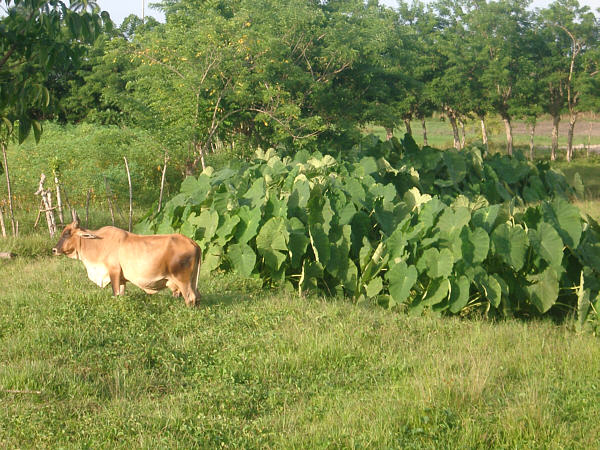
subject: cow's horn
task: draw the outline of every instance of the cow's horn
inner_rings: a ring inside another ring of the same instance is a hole
[[[85,232],[81,232],[77,234],[82,238],[87,239],[99,239],[99,237],[98,236],[91,233]]]

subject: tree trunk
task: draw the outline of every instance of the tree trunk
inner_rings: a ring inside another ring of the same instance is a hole
[[[428,146],[427,129],[426,124],[426,120],[423,118],[421,121],[423,133],[423,146]]]
[[[459,122],[461,130],[461,148],[464,148],[466,144],[466,134],[464,121],[461,119],[460,118]]]
[[[532,162],[534,159],[534,140],[535,134],[536,122],[534,122],[530,124],[530,131],[529,152],[529,157]]]
[[[484,144],[485,148],[485,154],[489,154],[489,146],[487,130],[484,119],[482,117],[480,120],[481,123],[482,137],[483,146]]]
[[[507,153],[510,157],[513,153],[513,142],[512,127],[509,116],[508,118],[506,115],[503,119],[505,126],[507,141]]]
[[[198,153],[202,169],[203,170],[206,168],[204,154],[204,149],[202,145],[198,144],[196,144],[196,149]]]
[[[390,140],[393,136],[393,128],[387,127],[385,127],[386,135],[386,140]]]
[[[551,152],[551,160],[555,162],[558,149],[559,124],[560,120],[560,114],[552,115],[553,123],[552,137]]]
[[[404,119],[404,121],[406,129],[406,133],[412,136],[411,122],[410,119]]]
[[[458,150],[460,150],[460,143],[459,132],[457,124],[457,120],[455,115],[453,111],[449,110],[447,113],[447,116],[451,124],[453,132],[454,148]]]
[[[0,143],[2,149],[4,170],[6,178],[7,186],[8,199],[9,213],[9,217],[11,221],[13,236],[16,236],[16,228],[13,209],[12,198],[12,192],[10,179],[9,174],[9,169],[7,159],[7,150],[5,141]]]
[[[573,157],[573,144],[574,130],[575,124],[577,120],[577,113],[570,115],[569,124],[567,142],[567,147],[566,158],[569,163]]]

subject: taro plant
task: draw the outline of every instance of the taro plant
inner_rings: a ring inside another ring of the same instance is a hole
[[[259,277],[267,284],[282,284],[299,292],[314,291],[329,295],[342,295],[359,302],[369,301],[419,314],[426,308],[439,313],[460,313],[474,308],[501,315],[576,311],[581,324],[596,307],[600,281],[600,227],[567,200],[574,193],[561,174],[547,166],[532,164],[523,159],[496,156],[484,161],[476,149],[459,152],[417,148],[412,141],[379,142],[370,138],[343,158],[303,151],[284,157],[272,150],[256,152],[256,159],[240,168],[207,169],[199,176],[184,180],[180,193],[168,202],[162,212],[143,220],[135,230],[144,233],[180,232],[199,242],[204,254],[202,270],[206,273],[216,269],[234,270],[245,276]]]

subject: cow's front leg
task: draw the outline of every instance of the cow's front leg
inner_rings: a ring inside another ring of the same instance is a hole
[[[110,274],[111,285],[113,292],[114,296],[124,295],[125,289],[125,281],[121,274],[120,268],[118,271],[110,271],[109,276]]]

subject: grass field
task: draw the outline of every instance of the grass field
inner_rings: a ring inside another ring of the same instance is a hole
[[[40,256],[0,262],[0,402],[0,447],[154,448],[158,447],[301,448],[345,447],[402,448],[594,448],[600,440],[600,347],[596,338],[547,321],[520,322],[511,320],[497,323],[451,318],[411,317],[374,308],[356,307],[346,302],[300,297],[262,290],[252,281],[221,274],[199,282],[204,301],[199,309],[187,309],[181,300],[162,294],[149,297],[133,286],[126,297],[114,298],[88,281],[81,263],[65,259]],[[44,238],[37,237],[28,246],[42,250]]]
[[[449,122],[443,118],[435,117],[426,120],[428,140],[429,145],[438,148],[449,148],[453,146],[452,128]],[[590,117],[586,116],[580,117],[576,124],[574,136],[574,145],[600,145],[600,121],[596,116]],[[549,117],[541,117],[536,126],[534,142],[537,157],[548,158],[551,141],[552,125]],[[506,136],[503,124],[499,118],[491,117],[486,122],[491,150],[504,152],[506,144]],[[521,121],[515,120],[513,124],[513,136],[515,148],[520,148],[528,154],[530,135],[528,125]],[[481,129],[479,120],[467,121],[465,128],[467,143],[481,143]],[[567,142],[568,118],[564,118],[560,123],[559,130],[559,146],[565,147]],[[414,139],[419,145],[423,144],[422,126],[420,121],[412,121],[411,125]],[[383,139],[385,135],[384,127],[372,126],[365,127],[365,132],[372,133]],[[403,125],[394,130],[394,135],[401,139],[406,131]],[[584,150],[576,151],[576,154],[586,154]],[[564,151],[560,151],[558,157],[562,158]]]

